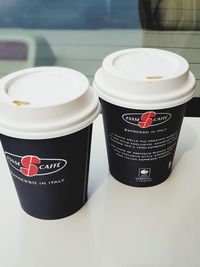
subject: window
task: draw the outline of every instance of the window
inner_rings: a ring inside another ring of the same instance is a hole
[[[101,65],[102,59],[108,54],[117,50],[133,47],[155,47],[168,50],[180,54],[189,61],[191,70],[197,78],[196,93],[195,97],[189,105],[187,115],[200,116],[200,104],[199,100],[200,94],[200,36],[199,32],[200,26],[200,3],[196,0],[186,1],[188,0],[127,0],[123,1],[119,0],[59,0],[55,1],[49,0],[2,0],[0,4],[0,75],[1,77],[11,72],[28,67],[48,65],[54,65],[63,66],[76,69],[84,73],[92,82],[94,73]]]

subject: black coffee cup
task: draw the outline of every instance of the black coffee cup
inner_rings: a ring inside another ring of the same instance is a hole
[[[110,172],[114,178],[127,185],[142,187],[156,185],[164,181],[170,175],[174,156],[185,110],[186,104],[192,97],[194,93],[195,78],[189,70],[187,61],[178,55],[167,51],[156,49],[139,48],[125,50],[113,53],[104,60],[102,68],[96,74],[94,82],[94,87],[98,92],[101,102]]]
[[[35,217],[43,219],[59,219],[70,215],[76,212],[84,205],[87,200],[87,190],[91,140],[92,128],[92,123],[99,112],[98,100],[90,88],[86,77],[75,71],[63,68],[46,67],[26,70],[17,72],[2,79],[0,86],[0,105],[1,113],[0,117],[1,141],[8,164],[18,195],[21,205],[25,212]],[[40,89],[35,92],[39,97],[35,96],[31,90],[33,86]],[[49,86],[51,91],[48,99],[48,89],[49,79],[51,83]],[[43,94],[43,100],[39,98]],[[70,82],[70,87],[66,84]],[[56,95],[60,93],[60,98]],[[68,90],[71,92],[64,92]]]

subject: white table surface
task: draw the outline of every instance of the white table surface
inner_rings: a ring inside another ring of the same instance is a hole
[[[89,186],[89,199],[86,205],[77,213],[64,219],[49,221],[36,219],[26,214],[20,207],[2,150],[0,148],[0,172],[1,176],[0,193],[0,267],[77,267],[81,266],[88,267],[192,267],[200,267],[200,140],[200,118],[185,118],[181,133],[175,158],[173,171],[170,177],[163,183],[155,187],[143,188],[129,187],[118,182],[108,174],[108,168],[101,117],[96,120],[94,127]]]

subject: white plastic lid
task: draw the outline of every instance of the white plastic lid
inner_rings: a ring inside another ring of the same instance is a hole
[[[98,98],[89,86],[89,80],[81,73],[71,69],[58,67],[39,67],[16,72],[5,77],[0,80],[0,133],[14,137],[28,139],[40,139],[53,138],[73,133],[91,124],[98,115],[100,110]]]
[[[189,70],[189,64],[184,58],[174,53],[167,51],[158,49],[146,48],[136,48],[134,49],[129,49],[116,52],[109,55],[104,59],[102,68],[97,71],[94,81],[94,87],[102,99],[119,106],[138,109],[161,109],[180,105],[190,100],[194,94],[195,79],[193,75]]]

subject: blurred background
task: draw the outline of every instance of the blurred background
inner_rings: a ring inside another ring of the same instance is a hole
[[[0,77],[17,70],[29,67],[38,66],[42,66],[57,65],[76,69],[84,73],[89,79],[91,83],[95,72],[101,65],[102,59],[108,54],[117,50],[133,47],[152,47],[164,49],[177,53],[185,57],[189,61],[191,70],[197,78],[196,93],[195,97],[188,106],[187,115],[192,116],[200,116],[200,36],[199,32],[200,28],[200,2],[196,0],[91,0],[59,0],[55,1],[49,0],[0,0]]]

